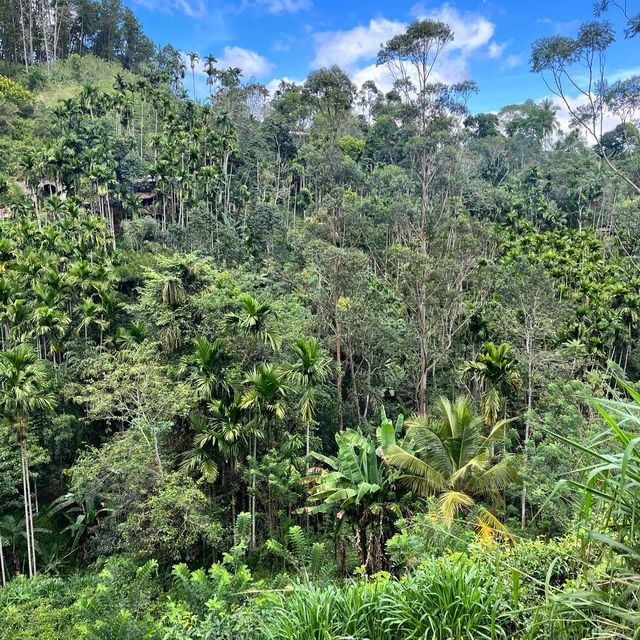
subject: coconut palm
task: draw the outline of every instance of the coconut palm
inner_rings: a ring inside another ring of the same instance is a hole
[[[400,472],[398,482],[423,497],[438,496],[439,514],[446,523],[450,525],[459,511],[471,509],[479,498],[496,498],[505,487],[516,479],[516,457],[506,455],[500,460],[495,460],[492,454],[492,443],[502,440],[510,420],[499,420],[491,428],[488,434],[484,436],[483,419],[473,413],[470,400],[462,395],[453,404],[446,397],[440,397],[436,405],[436,417],[432,418],[416,415],[406,420],[407,430],[405,438],[397,443],[393,427],[383,425],[381,452],[388,464]],[[504,527],[489,510],[482,508],[476,522],[480,534],[490,538],[496,532],[505,533]]]
[[[53,409],[55,398],[48,388],[47,382],[48,374],[45,363],[39,359],[33,348],[29,345],[21,344],[14,348],[0,353],[0,407],[5,417],[12,423],[15,434],[20,446],[22,468],[25,522],[28,556],[29,576],[35,575],[36,571],[35,543],[30,483],[28,443],[28,423],[30,415],[37,411],[48,411]]]

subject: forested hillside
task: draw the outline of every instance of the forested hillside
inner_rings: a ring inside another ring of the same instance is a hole
[[[208,100],[195,100],[197,55],[152,45],[132,12],[114,1],[53,3],[0,1],[0,258],[0,639],[254,639],[638,638],[640,578],[640,391],[640,189],[639,78],[608,79],[601,65],[615,36],[637,53],[637,19],[630,17],[626,36],[605,23],[608,2],[571,39],[559,36],[532,43],[531,67],[568,106],[571,126],[562,128],[553,100],[505,105],[498,113],[471,113],[467,105],[475,83],[443,84],[430,77],[439,53],[456,36],[445,23],[423,19],[382,45],[377,61],[397,80],[387,93],[368,81],[360,88],[338,67],[316,69],[300,84],[283,82],[273,95],[236,68],[219,68],[213,54],[204,61]],[[566,86],[578,86],[588,98],[576,107]]]

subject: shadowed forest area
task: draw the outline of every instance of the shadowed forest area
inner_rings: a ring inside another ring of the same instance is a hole
[[[316,69],[301,83],[282,82],[276,92],[209,57],[154,45],[132,11],[116,0],[0,0],[0,364],[0,639],[227,640],[327,640],[640,638],[640,139],[640,75],[618,80],[607,75],[606,52],[616,39],[636,56],[639,18],[619,2],[587,3],[573,37],[554,36],[531,43],[531,72],[542,77],[554,99],[506,105],[497,113],[472,113],[467,106],[476,83],[443,84],[432,70],[455,34],[448,24],[425,18],[381,45],[377,61],[394,79],[393,90],[383,92],[372,80],[358,87],[339,66]],[[203,62],[207,99],[196,99],[196,67]],[[614,14],[627,25],[617,33],[608,21]],[[560,104],[570,125],[559,125]]]

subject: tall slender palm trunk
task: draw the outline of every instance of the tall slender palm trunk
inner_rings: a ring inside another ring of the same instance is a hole
[[[29,576],[32,577],[36,575],[35,540],[33,526],[33,515],[30,482],[29,464],[27,444],[24,437],[21,442],[21,454],[25,518],[25,529],[27,544],[27,552]]]
[[[4,588],[6,581],[5,564],[4,559],[3,546],[3,542],[1,534],[0,537],[0,571],[1,583]]]
[[[254,469],[254,473],[252,477],[252,493],[250,501],[251,521],[251,547],[255,549],[256,545],[256,474]],[[254,433],[253,440],[253,449],[252,453],[255,465],[257,461],[257,437]]]

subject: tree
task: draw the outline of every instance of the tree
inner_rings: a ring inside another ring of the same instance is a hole
[[[602,142],[604,121],[607,114],[607,90],[605,56],[607,50],[615,40],[615,33],[609,22],[590,21],[580,27],[577,37],[556,36],[539,39],[532,45],[531,65],[532,71],[540,74],[550,91],[561,99],[575,121],[595,144],[601,156],[609,168],[638,194],[640,194],[640,183],[618,167],[613,161]],[[578,96],[577,107],[569,92],[576,92]],[[636,109],[640,103],[634,99]]]
[[[482,389],[481,405],[485,422],[492,426],[496,424],[500,411],[503,406],[504,400],[509,391],[520,385],[520,378],[515,358],[510,355],[511,347],[507,342],[497,346],[491,342],[484,344],[484,352],[478,355],[475,360],[465,362],[462,372],[470,372],[478,381]]]
[[[209,88],[209,97],[211,98],[213,90],[213,86],[216,80],[216,76],[217,72],[215,65],[217,63],[217,59],[211,54],[208,54],[205,58],[204,66],[204,70],[207,77],[206,82]]]
[[[356,93],[356,89],[354,84],[343,70],[334,65],[330,68],[324,68],[311,72],[304,82],[303,95],[323,117],[326,123],[329,134],[329,142],[335,143],[341,122],[352,106]]]
[[[400,513],[393,490],[394,477],[389,471],[382,457],[378,456],[376,443],[363,435],[360,431],[348,429],[335,435],[338,450],[336,455],[330,457],[315,452],[311,455],[326,465],[329,469],[310,469],[310,478],[315,484],[310,490],[308,501],[313,504],[303,510],[310,514],[334,510],[338,529],[345,520],[351,523],[355,530],[355,542],[360,564],[370,574],[387,568],[384,544],[389,536],[389,527],[392,515]]]
[[[195,387],[197,396],[202,399],[208,401],[221,398],[230,391],[230,386],[225,377],[223,369],[226,358],[224,341],[218,337],[212,342],[203,337],[196,338],[194,352],[182,358],[180,368],[181,373],[189,373],[189,380]]]
[[[398,442],[393,428],[387,424],[383,428],[381,449],[387,463],[401,472],[396,481],[423,497],[437,495],[439,514],[449,526],[460,510],[467,510],[474,506],[479,498],[497,498],[499,492],[515,480],[517,473],[517,459],[511,456],[505,456],[500,460],[493,459],[492,444],[505,438],[507,426],[511,420],[500,420],[493,425],[488,435],[483,435],[483,420],[474,414],[468,398],[461,396],[453,403],[441,396],[436,404],[436,417],[432,418],[416,415],[406,420],[407,430],[405,438]],[[476,520],[479,533],[483,536],[491,538],[495,533],[503,534],[507,531],[497,518],[487,509],[482,507]]]
[[[36,352],[28,345],[22,344],[12,349],[0,352],[0,406],[6,419],[11,422],[20,447],[22,468],[24,505],[29,574],[32,578],[36,573],[36,550],[33,523],[33,514],[29,465],[28,436],[29,419],[35,412],[52,410],[55,405],[55,396],[50,390],[48,383],[49,374],[43,361],[38,359]]]
[[[287,406],[287,396],[290,390],[285,378],[285,374],[283,370],[273,365],[267,364],[261,364],[250,373],[245,379],[245,389],[239,404],[240,408],[245,409],[250,413],[252,417],[250,425],[253,431],[252,454],[253,464],[257,464],[257,440],[259,432],[265,432],[268,444],[275,443],[275,427],[284,419]],[[252,517],[251,542],[254,548],[256,544],[256,472],[254,468],[252,475],[251,511]]]
[[[193,98],[194,101],[196,99],[195,78],[195,68],[200,59],[199,54],[195,52],[190,52],[188,56],[192,73]]]
[[[270,303],[260,303],[249,294],[245,294],[240,297],[241,311],[228,313],[226,317],[227,325],[236,329],[243,335],[250,338],[257,343],[268,344],[273,350],[277,349],[280,343],[280,337],[276,331],[272,326],[272,321],[278,318]]]
[[[454,40],[454,34],[448,25],[442,22],[425,19],[415,21],[409,25],[404,33],[394,36],[378,51],[377,64],[386,66],[394,80],[394,88],[416,115],[415,128],[416,135],[410,138],[408,151],[415,157],[413,163],[420,182],[421,221],[422,247],[426,252],[430,201],[430,189],[435,175],[434,152],[438,145],[439,134],[448,128],[447,116],[455,114],[464,115],[466,110],[464,104],[469,93],[475,91],[475,85],[470,82],[450,86],[432,82],[431,77],[437,61],[445,46]]]
[[[316,414],[316,395],[317,387],[325,382],[328,378],[331,359],[323,352],[316,338],[299,338],[293,349],[295,360],[287,367],[286,376],[290,381],[300,388],[302,392],[299,405],[300,416],[305,427],[306,437],[306,455],[309,456],[310,450],[310,430]]]

